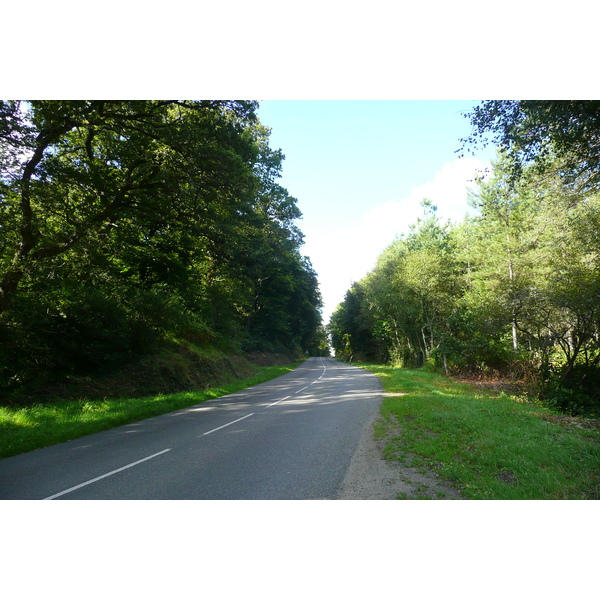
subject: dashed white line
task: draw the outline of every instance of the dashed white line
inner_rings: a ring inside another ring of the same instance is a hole
[[[266,409],[267,408],[276,405],[281,402],[291,397],[289,396],[287,396],[277,401],[272,403],[272,404],[267,405]]]
[[[293,393],[297,394],[307,389],[309,386],[314,384],[318,382],[324,375],[327,369],[322,360],[321,358],[322,369],[323,368],[324,369],[322,374],[315,380],[309,384]]]
[[[129,464],[100,476],[58,493],[45,498],[43,500],[51,500],[59,497],[93,483],[144,462],[172,450],[169,448],[162,451],[137,461]]]
[[[244,415],[246,416],[240,418],[221,426],[204,433],[201,435],[207,435],[212,433],[229,426],[253,415],[255,413],[251,413],[247,415]]]
[[[51,500],[62,496],[81,488],[125,470],[152,459],[172,450],[169,448],[129,464],[92,479],[62,491],[47,497],[43,500]],[[208,435],[254,415],[254,412],[216,428],[202,434],[203,436]],[[321,358],[323,373],[314,381],[293,393],[297,394],[305,390],[310,386],[318,382],[324,375],[327,369]],[[292,396],[287,396],[279,400],[268,405],[266,408],[276,405]]]

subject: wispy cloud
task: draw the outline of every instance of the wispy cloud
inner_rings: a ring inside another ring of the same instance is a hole
[[[324,302],[324,317],[327,322],[331,313],[343,299],[345,293],[353,282],[360,280],[374,267],[378,256],[399,234],[408,233],[410,227],[423,212],[421,201],[428,197],[438,208],[438,215],[444,220],[459,222],[469,211],[467,200],[467,189],[475,187],[475,176],[483,172],[488,165],[475,158],[464,157],[445,164],[435,175],[432,181],[413,188],[407,198],[385,202],[368,210],[354,227],[336,230],[333,225],[326,239],[307,239],[303,250],[312,260],[318,274]]]

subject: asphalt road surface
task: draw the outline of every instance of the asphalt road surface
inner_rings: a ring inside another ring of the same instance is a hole
[[[363,430],[381,403],[380,381],[368,371],[327,358],[310,358],[293,371],[278,378],[242,391],[181,410],[5,459],[0,460],[0,499],[6,499],[298,499],[335,499]]]

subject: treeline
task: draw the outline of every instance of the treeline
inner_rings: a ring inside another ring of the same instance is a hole
[[[493,373],[537,380],[543,401],[573,413],[597,414],[600,409],[600,195],[598,188],[600,109],[585,103],[579,114],[566,102],[539,102],[527,113],[527,103],[486,103],[472,117],[474,124],[483,124],[483,109],[488,110],[488,129],[502,117],[504,128],[512,117],[511,138],[503,138],[492,172],[481,178],[469,196],[474,215],[455,225],[442,222],[436,215],[436,207],[425,199],[423,216],[381,254],[374,269],[350,289],[328,325],[336,355],[346,359],[388,361],[407,366],[432,365],[449,372]],[[529,138],[538,148],[524,159],[516,154],[525,150],[525,131],[537,133]],[[580,136],[572,135],[578,147],[564,141],[569,128],[579,128],[588,116],[587,126]],[[545,139],[542,124],[551,128],[566,111],[571,117],[555,128],[563,138],[551,133]]]
[[[295,222],[301,215],[294,198],[277,183],[284,155],[268,146],[269,130],[258,121],[256,101],[3,101],[0,105],[0,387],[8,388],[55,374],[95,373],[128,363],[166,342],[218,348],[228,352],[256,351],[320,353],[326,345],[320,314],[321,299],[317,279],[309,261],[299,253],[303,237]]]

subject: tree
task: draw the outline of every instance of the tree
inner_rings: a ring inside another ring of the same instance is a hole
[[[564,182],[585,189],[596,189],[600,183],[600,101],[564,100],[495,100],[483,102],[466,115],[474,128],[470,136],[462,140],[463,147],[486,144],[490,141],[504,151],[513,163],[512,173],[513,181],[517,180],[526,165],[533,163],[543,171],[550,169],[559,174]]]
[[[34,373],[77,371],[123,363],[161,340],[205,346],[212,344],[231,351],[260,347],[290,351],[318,347],[321,302],[316,275],[299,251],[303,237],[295,222],[301,215],[295,199],[277,182],[284,156],[268,146],[269,131],[255,117],[256,102],[228,101],[9,101],[0,103],[0,370],[8,380]]]
[[[404,278],[404,272],[408,251],[405,239],[399,238],[387,247],[377,260],[376,266],[365,278],[363,282],[368,300],[368,305],[373,315],[372,322],[376,324],[373,330],[374,336],[383,343],[387,357],[395,362],[409,364],[415,360],[419,349],[418,318],[420,307]]]
[[[366,292],[362,283],[355,283],[347,292],[343,301],[332,315],[328,328],[336,356],[349,360],[371,360],[380,358],[377,341],[373,333],[374,323],[368,304]]]
[[[447,327],[446,323],[461,290],[449,234],[449,226],[440,224],[435,207],[429,200],[423,200],[424,215],[411,228],[410,234],[395,241],[381,254],[373,271],[349,290],[343,302],[333,316],[330,325],[333,346],[338,354],[381,359],[388,358],[403,364],[421,364],[439,351]],[[445,362],[445,354],[441,352],[441,359]]]
[[[508,150],[499,152],[490,178],[480,180],[469,200],[478,213],[455,226],[440,224],[433,204],[423,201],[424,215],[413,224],[409,234],[394,241],[379,257],[375,268],[349,291],[330,323],[335,350],[347,356],[357,353],[359,327],[385,346],[388,359],[406,366],[417,366],[428,360],[448,369],[534,377],[541,386],[543,399],[554,406],[573,412],[597,413],[600,402],[600,246],[600,193],[592,188],[594,156],[586,163],[585,174],[572,170],[572,177],[565,177],[567,154],[559,157],[560,144],[549,147],[543,170],[537,166],[533,153],[521,166],[516,178],[514,158]]]
[[[534,188],[510,186],[509,170],[510,166],[505,155],[499,154],[498,160],[493,164],[493,175],[488,181],[480,182],[479,189],[470,195],[470,204],[479,211],[479,216],[475,217],[475,235],[472,241],[474,247],[470,258],[477,266],[471,277],[471,288],[479,288],[470,295],[473,299],[477,296],[486,304],[481,308],[489,315],[495,308],[498,315],[504,314],[497,326],[504,320],[510,323],[513,353],[517,353],[519,349],[518,335],[520,314],[526,301],[531,282],[532,258],[530,254],[532,239],[528,234],[532,227],[532,219],[534,215]]]
[[[255,155],[253,141],[244,131],[243,124],[254,117],[255,104],[242,102],[110,101],[34,101],[29,103],[3,102],[0,108],[2,173],[0,207],[3,213],[4,261],[0,275],[0,312],[5,311],[24,277],[45,262],[100,234],[104,234],[127,217],[134,217],[152,228],[166,222],[174,212],[198,219],[218,201],[221,213],[226,205],[244,212],[242,199],[252,193],[251,163]]]

